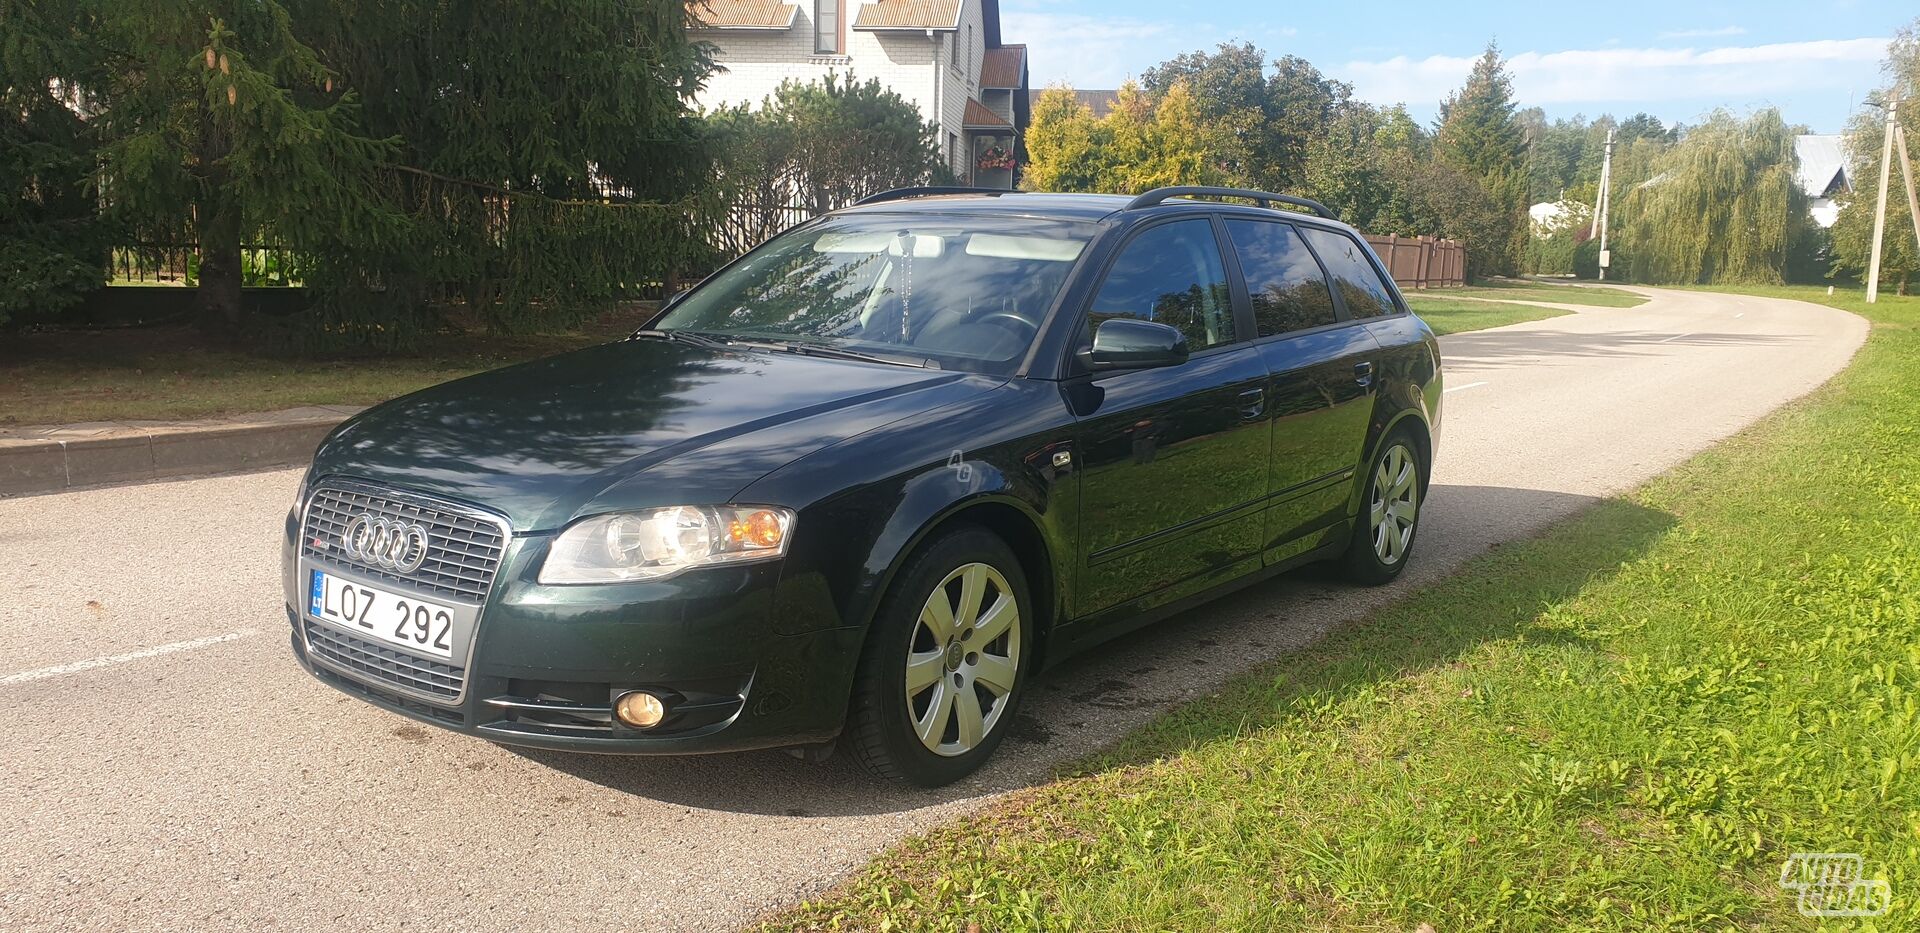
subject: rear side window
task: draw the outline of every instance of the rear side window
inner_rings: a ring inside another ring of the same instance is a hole
[[[1291,225],[1266,221],[1234,219],[1225,222],[1246,282],[1258,336],[1271,336],[1336,323],[1337,316],[1326,278],[1314,256]]]
[[[1351,318],[1365,318],[1395,313],[1397,309],[1391,297],[1391,293],[1363,252],[1363,247],[1351,237],[1339,232],[1309,228],[1302,232],[1323,263],[1338,289]]]
[[[1210,220],[1195,219],[1167,223],[1144,230],[1121,251],[1096,295],[1088,319],[1089,339],[1100,322],[1115,317],[1129,316],[1164,323],[1184,332],[1192,351],[1236,340],[1224,268]]]

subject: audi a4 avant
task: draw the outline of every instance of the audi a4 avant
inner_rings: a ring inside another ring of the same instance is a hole
[[[458,380],[373,407],[342,425],[320,447],[285,524],[284,585],[294,653],[313,676],[392,712],[504,744],[585,752],[667,754],[784,747],[815,757],[837,746],[881,776],[936,786],[974,771],[1006,736],[1024,694],[1045,665],[1217,595],[1307,562],[1330,561],[1364,585],[1393,580],[1412,555],[1441,416],[1439,348],[1363,240],[1314,202],[1263,192],[1178,187],[1133,197],[909,189],[881,195],[783,232],[674,300],[630,338]]]

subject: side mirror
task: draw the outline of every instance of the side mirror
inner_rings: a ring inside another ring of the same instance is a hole
[[[1100,371],[1164,367],[1182,364],[1190,358],[1187,339],[1180,331],[1166,324],[1129,317],[1115,317],[1102,322],[1096,330],[1091,349],[1081,351],[1082,362],[1091,370]]]

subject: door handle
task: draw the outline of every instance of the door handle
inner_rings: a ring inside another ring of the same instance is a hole
[[[1241,413],[1246,420],[1258,419],[1264,413],[1265,397],[1265,388],[1255,388],[1242,391],[1238,396],[1241,403]]]
[[[1363,361],[1355,364],[1354,369],[1356,382],[1362,386],[1370,386],[1373,379],[1374,367],[1372,361]]]

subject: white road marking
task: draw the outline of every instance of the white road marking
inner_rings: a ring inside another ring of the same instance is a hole
[[[1737,319],[1745,316],[1745,312],[1740,312],[1733,316]]]
[[[253,628],[162,645],[122,654],[98,657],[10,674],[0,678],[0,686],[35,681],[176,652],[195,649],[236,640],[258,634]]]
[[[1658,343],[1665,343],[1685,337],[1692,336],[1692,332],[1687,333],[1678,334],[1656,341]]]
[[[1489,383],[1485,381],[1480,381],[1458,386],[1447,388],[1443,390],[1443,394],[1464,390],[1486,385]]]

